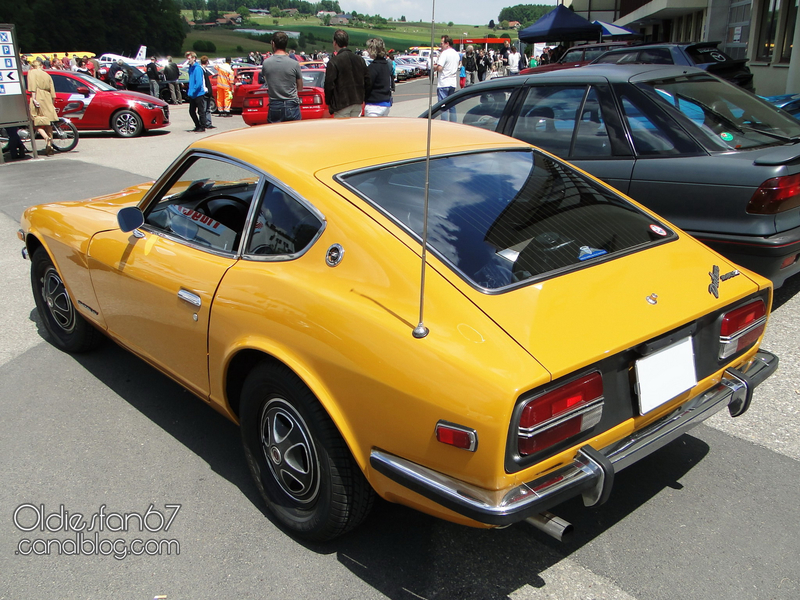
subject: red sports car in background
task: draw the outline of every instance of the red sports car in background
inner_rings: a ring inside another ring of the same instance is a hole
[[[313,119],[330,117],[328,106],[325,102],[324,89],[325,69],[302,69],[303,90],[299,92],[301,113],[302,119]],[[269,106],[269,100],[268,89],[264,86],[248,91],[243,99],[242,114],[245,123],[249,125],[267,124],[267,117]]]
[[[92,77],[73,72],[50,70],[56,94],[54,101],[56,112],[62,117],[69,118],[79,131],[90,130],[112,130],[121,137],[134,137],[140,135],[146,130],[161,128],[169,124],[169,107],[166,102],[149,95],[131,91],[119,90]]]

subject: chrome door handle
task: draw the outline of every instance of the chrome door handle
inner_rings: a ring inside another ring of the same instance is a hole
[[[189,291],[184,289],[180,289],[177,294],[180,299],[194,306],[199,308],[202,304],[200,296],[197,295]]]

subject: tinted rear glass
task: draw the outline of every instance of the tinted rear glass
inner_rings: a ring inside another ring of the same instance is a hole
[[[488,290],[495,290],[537,280],[597,262],[673,237],[666,227],[621,198],[568,167],[536,151],[520,150],[466,154],[430,159],[428,240],[430,248],[473,285]],[[416,161],[342,175],[339,179],[375,205],[421,241],[424,213],[425,161]]]

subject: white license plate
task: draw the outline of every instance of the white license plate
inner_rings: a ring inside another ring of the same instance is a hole
[[[638,398],[640,414],[644,414],[660,406],[693,387],[697,384],[692,339],[688,337],[644,358],[637,360],[635,364],[636,382],[636,390]]]

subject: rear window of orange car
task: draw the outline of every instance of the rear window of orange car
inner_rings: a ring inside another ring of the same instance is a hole
[[[485,291],[500,291],[601,262],[676,237],[665,225],[617,195],[566,165],[534,150],[520,150],[461,154],[432,158],[430,162],[428,226],[428,242],[430,249],[473,285]],[[366,199],[421,241],[423,230],[426,162],[419,160],[342,174],[337,179]]]

